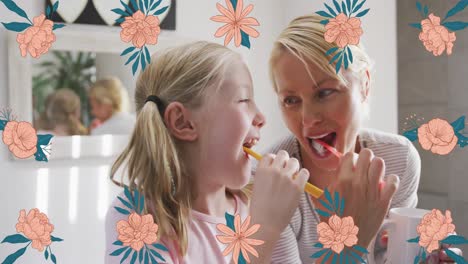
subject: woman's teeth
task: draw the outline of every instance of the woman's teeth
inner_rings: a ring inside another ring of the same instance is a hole
[[[316,150],[319,155],[323,155],[325,154],[325,150],[326,150],[322,145],[316,142],[316,140],[312,139],[311,142],[312,140],[312,145],[315,150]]]

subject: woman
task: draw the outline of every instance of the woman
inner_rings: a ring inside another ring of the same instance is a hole
[[[372,80],[371,69],[371,61],[361,46],[350,46],[355,61],[345,70],[343,66],[337,75],[334,64],[329,63],[331,57],[324,54],[335,45],[324,40],[325,28],[320,22],[325,18],[315,15],[297,17],[282,32],[274,44],[270,59],[270,74],[285,123],[292,134],[266,152],[275,153],[282,148],[299,160],[301,166],[309,170],[310,174],[309,182],[322,189],[337,190],[346,200],[344,216],[352,216],[359,229],[358,238],[358,245],[368,248],[370,253],[368,257],[370,262],[383,263],[384,256],[379,251],[380,243],[375,244],[377,234],[389,207],[415,207],[418,201],[417,192],[420,176],[420,157],[411,142],[402,136],[361,128],[361,121],[365,118]],[[324,220],[316,213],[315,208],[326,210],[319,202],[303,192],[300,204],[289,225],[282,234],[273,255],[272,263],[315,263],[311,257],[318,249],[312,246],[318,242],[317,225]],[[382,197],[379,182],[365,176],[374,173],[380,174],[381,179],[399,186],[389,204],[388,197]],[[370,170],[343,177],[343,167],[349,164],[349,155],[359,156],[356,166],[366,164]],[[321,140],[342,153],[349,153],[341,161],[325,148],[320,145],[317,140]]]
[[[102,79],[94,83],[90,89],[89,94],[89,99],[92,113],[95,118],[92,122],[90,129],[91,131],[91,135],[116,134],[130,134],[133,130],[135,122],[135,116],[124,111],[124,103],[128,97],[126,90],[120,80],[116,78],[105,78],[107,79]]]

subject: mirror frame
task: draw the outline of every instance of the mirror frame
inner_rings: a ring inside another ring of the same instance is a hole
[[[121,28],[108,26],[96,25],[72,24],[68,24],[63,28],[54,31],[56,39],[49,51],[51,50],[72,51],[82,51],[100,53],[113,53],[119,55],[132,44],[121,42],[120,35]],[[9,77],[8,100],[9,106],[21,121],[33,122],[32,91],[32,62],[33,58],[28,54],[26,58],[21,56],[16,38],[18,33],[8,31],[8,79]],[[53,137],[52,150],[51,155],[49,160],[64,159],[72,159],[115,156],[119,154],[129,139],[129,135],[104,135],[102,136],[79,136],[57,137]],[[157,44],[147,46],[151,54],[160,50],[171,47],[188,43],[195,40],[195,39],[178,35],[176,31],[170,30],[161,30]],[[105,149],[106,143],[116,147]],[[19,160],[12,155],[12,160]]]

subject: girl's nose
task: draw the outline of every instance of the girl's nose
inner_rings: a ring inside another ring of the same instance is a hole
[[[258,126],[260,128],[264,126],[266,122],[266,119],[264,115],[257,109],[257,113],[253,121],[253,125],[256,126]]]

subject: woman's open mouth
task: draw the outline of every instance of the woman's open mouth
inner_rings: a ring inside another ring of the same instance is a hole
[[[311,137],[307,137],[309,144],[313,154],[315,154],[316,157],[320,159],[328,158],[332,153],[315,140],[319,140],[327,144],[332,147],[335,147],[336,143],[336,132],[332,132],[330,133],[324,134],[316,136]]]

